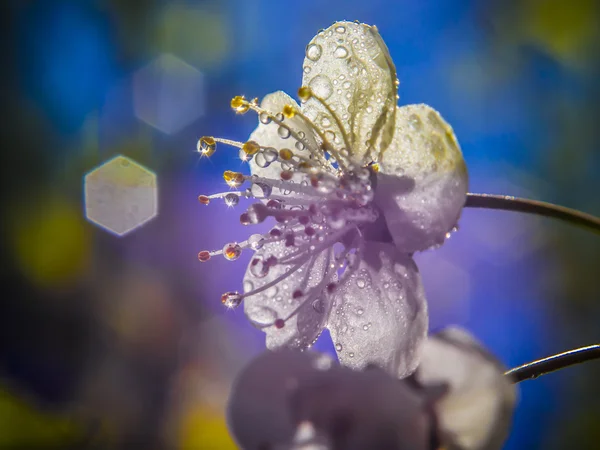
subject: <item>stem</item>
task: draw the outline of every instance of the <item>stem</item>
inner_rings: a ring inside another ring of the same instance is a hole
[[[508,371],[505,374],[513,379],[513,383],[518,383],[525,380],[534,379],[540,376],[577,364],[596,359],[600,359],[600,345],[592,345],[571,350],[519,366]]]
[[[600,234],[600,218],[594,216],[583,212],[550,203],[520,198],[504,195],[483,194],[469,193],[468,192],[465,207],[496,209],[534,214],[559,219],[577,225],[585,227],[599,234]]]

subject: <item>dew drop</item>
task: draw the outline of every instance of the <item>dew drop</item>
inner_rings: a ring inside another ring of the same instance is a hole
[[[415,114],[411,114],[408,119],[409,125],[413,131],[421,131],[423,125],[421,119]]]
[[[279,136],[284,139],[285,139],[289,138],[290,134],[290,130],[288,128],[281,126],[280,126],[277,131]]]
[[[340,26],[336,27],[335,31],[340,34],[344,34],[346,32],[346,28],[343,26]]]
[[[318,61],[322,54],[322,48],[320,45],[316,44],[309,44],[306,49],[306,57],[311,60],[314,61]]]
[[[364,279],[362,278],[358,278],[356,281],[358,288],[363,289],[366,285],[366,283]]]
[[[318,313],[321,314],[324,312],[325,308],[323,300],[319,298],[313,301],[312,304],[313,309]]]
[[[232,207],[236,206],[239,202],[239,198],[238,194],[230,193],[226,195],[224,199],[225,203],[228,207]]]
[[[271,163],[277,159],[278,155],[278,153],[276,149],[272,147],[269,147],[263,150],[264,157],[267,163]]]
[[[349,89],[351,87],[352,83],[349,81],[345,81],[342,86],[343,86],[344,89]]]
[[[241,254],[242,250],[240,246],[236,243],[227,243],[223,248],[223,254],[226,259],[232,261],[238,259]]]
[[[242,295],[237,292],[225,292],[221,297],[221,301],[224,306],[228,308],[234,308],[240,305],[242,301]]]
[[[254,289],[254,285],[251,281],[247,280],[246,279],[243,283],[244,294],[245,293],[252,291]]]
[[[334,56],[337,58],[342,59],[347,57],[348,55],[348,50],[343,46],[338,46],[334,51]]]
[[[325,128],[331,126],[331,121],[327,116],[323,117],[321,121],[321,125]]]
[[[250,246],[250,248],[254,250],[258,250],[263,247],[264,242],[264,238],[262,235],[258,234],[253,234],[248,238],[248,242]]]
[[[249,268],[250,272],[254,277],[259,278],[263,278],[268,274],[269,268],[268,264],[266,264],[262,257],[258,256],[251,260]]]
[[[364,309],[360,307],[357,310],[357,314],[360,315],[362,315],[364,313]]]
[[[353,358],[354,357],[354,353],[352,352],[350,352],[349,355],[350,358]]]
[[[259,115],[259,119],[261,123],[266,124],[272,123],[271,122],[272,120],[266,112],[261,112]]]
[[[271,287],[265,290],[264,293],[268,298],[272,298],[276,296],[279,290],[277,286],[271,286]]]
[[[324,75],[318,75],[310,81],[309,86],[314,94],[324,100],[325,100],[331,96],[333,92],[333,87],[328,77]]]
[[[342,347],[343,348],[341,344],[339,344],[339,343],[335,345],[336,352],[337,351],[339,352],[342,351]]]

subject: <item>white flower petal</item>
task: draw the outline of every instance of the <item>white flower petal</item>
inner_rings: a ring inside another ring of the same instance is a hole
[[[266,243],[263,248],[256,252],[249,265],[244,278],[244,293],[259,289],[269,284],[273,285],[262,291],[244,298],[244,311],[251,323],[266,332],[266,348],[274,349],[284,346],[303,349],[311,345],[321,333],[330,309],[330,300],[324,293],[327,283],[335,280],[335,272],[329,268],[332,259],[331,252],[327,250],[315,255],[307,256],[305,260],[291,263],[279,263],[269,268],[265,275],[261,270],[262,266],[272,255],[280,261],[292,252],[296,251],[297,247],[285,247],[285,241]],[[299,289],[304,295],[294,299],[294,293]],[[277,319],[283,320],[283,326],[278,329]],[[284,278],[273,284],[280,277]]]
[[[390,232],[397,247],[402,250],[410,253],[443,243],[447,233],[456,226],[466,199],[468,184],[468,176],[462,153],[451,128],[435,110],[427,105],[419,104],[398,108],[396,116],[396,129],[392,143],[380,159],[375,201],[383,212]]]
[[[446,384],[450,387],[448,394],[437,404],[436,409],[443,434],[456,446],[462,450],[497,450],[501,448],[508,432],[516,400],[516,387],[504,374],[505,368],[472,336],[463,329],[452,327],[430,338],[423,347],[421,363],[416,373],[417,378],[423,385]]]
[[[259,118],[259,124],[250,136],[249,140],[255,141],[262,147],[271,147],[278,151],[285,148],[291,149],[293,153],[300,156],[309,157],[310,153],[307,149],[311,146],[316,149],[314,134],[298,116],[290,118],[285,118],[284,123],[297,132],[301,132],[304,136],[306,143],[305,148],[300,150],[295,146],[297,142],[292,135],[284,139],[278,133],[279,126],[273,121],[267,124],[262,123]],[[260,107],[274,114],[280,113],[285,105],[291,105],[299,110],[300,108],[294,99],[282,91],[277,91],[267,95],[263,98]],[[278,180],[283,169],[281,162],[276,161],[265,167],[261,167],[258,161],[263,156],[257,155],[249,161],[251,173],[258,176]],[[298,183],[306,179],[306,175],[299,172],[295,172],[291,180]],[[278,195],[282,195],[280,189],[274,187],[273,192]]]
[[[395,106],[397,101],[396,71],[386,46],[375,27],[353,22],[338,22],[315,36],[306,48],[306,57],[304,61],[303,85],[310,87],[314,94],[322,99],[339,119],[350,142],[344,144],[342,134],[331,113],[315,98],[309,99],[303,106],[303,112],[322,129],[336,134],[336,142],[331,142],[337,149],[346,148],[357,162],[368,162],[388,146],[393,135]]]
[[[334,305],[327,325],[330,330],[341,363],[352,368],[360,369],[370,364],[375,364],[393,373],[400,366],[400,377],[407,376],[415,370],[419,362],[420,347],[426,336],[428,325],[427,305],[418,269],[410,256],[401,253],[391,244],[368,242],[363,257],[357,270],[337,288],[334,294]]]
[[[326,355],[310,352],[284,351],[265,352],[253,360],[237,377],[231,392],[227,409],[227,419],[229,428],[239,445],[244,449],[253,450],[268,448],[275,448],[279,445],[285,446],[292,441],[296,429],[296,425],[291,414],[289,397],[294,390],[316,372],[320,372],[324,363],[333,364]]]

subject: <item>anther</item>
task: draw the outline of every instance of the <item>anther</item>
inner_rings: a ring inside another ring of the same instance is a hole
[[[293,233],[287,233],[285,237],[285,246],[288,247],[293,247],[295,244],[295,237]]]
[[[236,96],[231,100],[230,105],[233,110],[237,113],[240,114],[244,114],[248,111],[250,106],[243,96]]]
[[[287,104],[283,107],[282,111],[283,115],[287,118],[291,119],[292,118],[296,115],[296,109],[291,105]]]
[[[304,230],[304,231],[307,236],[311,236],[315,235],[316,232],[314,228],[310,226],[306,226]]]
[[[242,213],[240,216],[240,223],[243,225],[248,225],[251,223],[250,220],[248,213]]]
[[[292,297],[293,299],[297,299],[303,296],[304,295],[302,291],[298,289],[293,292]]]
[[[204,250],[205,251],[200,251],[198,254],[198,260],[201,262],[207,262],[210,258],[211,257],[209,252]]]
[[[306,86],[303,86],[298,89],[298,96],[304,103],[312,97],[312,92],[310,88]]]
[[[206,205],[207,205],[210,203],[210,199],[208,196],[204,195],[200,195],[198,196],[198,200],[201,204]]]
[[[326,288],[328,292],[329,293],[331,294],[336,288],[337,287],[337,283],[333,282],[331,283],[329,283]]]
[[[247,141],[247,142],[243,144],[242,149],[247,155],[251,156],[256,154],[260,149],[260,145],[254,141]]]
[[[291,180],[293,176],[293,172],[288,170],[285,170],[281,172],[280,176],[282,180],[287,181]]]
[[[204,136],[199,139],[197,145],[197,150],[201,155],[209,157],[213,155],[216,149],[216,143],[214,138],[208,136]]]
[[[281,329],[285,326],[285,322],[284,320],[279,318],[275,320],[274,324],[277,329]]]
[[[274,228],[270,230],[269,234],[273,237],[279,237],[281,236],[281,232],[280,229],[276,228]]]
[[[286,148],[279,150],[279,158],[285,161],[291,160],[293,156],[293,154],[291,150]]]

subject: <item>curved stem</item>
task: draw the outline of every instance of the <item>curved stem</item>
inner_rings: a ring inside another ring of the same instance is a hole
[[[525,364],[512,369],[504,374],[512,378],[513,383],[518,383],[525,380],[531,379],[577,364],[596,359],[600,359],[600,345],[592,345],[575,349]]]
[[[554,218],[585,227],[599,234],[600,234],[600,218],[572,209],[550,203],[520,198],[504,195],[483,194],[469,193],[468,192],[465,207],[495,209],[520,212]]]

